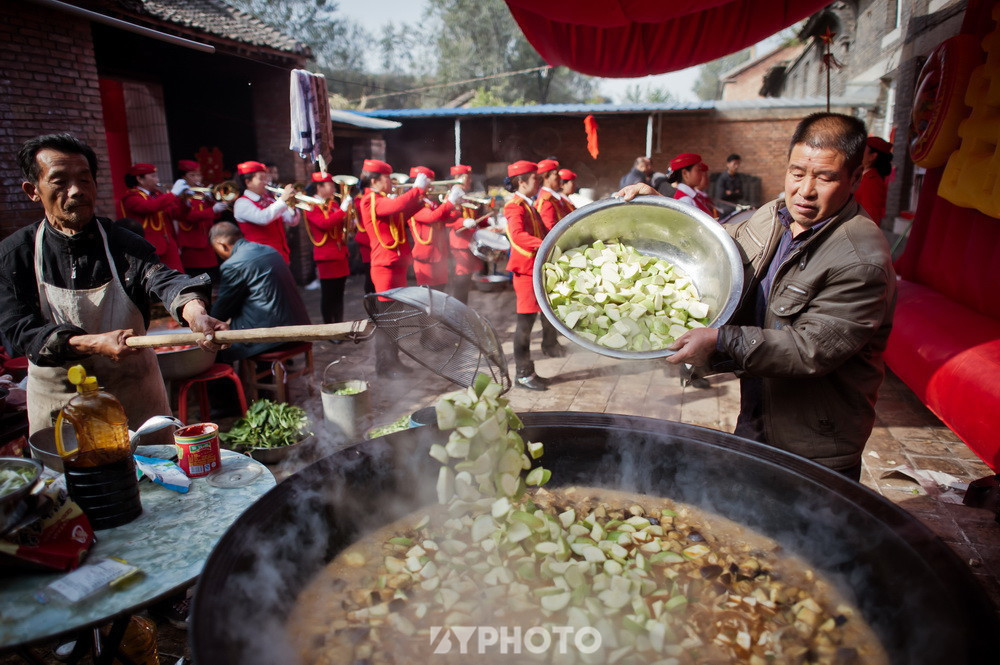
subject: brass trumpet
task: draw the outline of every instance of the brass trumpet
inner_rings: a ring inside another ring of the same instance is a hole
[[[493,207],[494,202],[492,198],[479,198],[467,195],[463,195],[462,199],[467,202],[477,204],[481,206]]]
[[[316,197],[308,196],[301,192],[302,186],[296,185],[296,192],[294,196],[295,203],[294,207],[307,211],[318,205],[322,205],[324,201]],[[272,193],[280,195],[283,194],[283,188],[276,187],[268,185],[264,188]]]

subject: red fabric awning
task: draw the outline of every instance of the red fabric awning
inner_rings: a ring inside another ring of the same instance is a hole
[[[816,12],[829,4],[830,0],[676,0],[669,2],[642,0],[504,0],[527,39],[546,62],[553,66],[565,66],[583,74],[605,77],[627,78],[670,72],[713,60],[747,47]]]

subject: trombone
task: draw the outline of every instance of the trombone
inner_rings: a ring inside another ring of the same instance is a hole
[[[222,202],[231,205],[239,195],[239,190],[235,183],[229,181],[225,181],[210,187],[188,186],[187,191],[192,192],[194,196],[205,201],[213,200],[217,202]]]
[[[455,179],[430,181],[427,192],[446,190],[454,185],[459,185],[464,182],[464,178],[457,178]],[[413,183],[403,182],[395,185],[394,189],[399,190],[404,190],[413,186]]]
[[[318,205],[322,205],[324,201],[316,197],[309,196],[301,192],[302,187],[299,185],[295,185],[296,191],[294,195],[295,204],[294,207],[307,211]],[[266,185],[266,190],[279,195],[283,194],[283,188]]]

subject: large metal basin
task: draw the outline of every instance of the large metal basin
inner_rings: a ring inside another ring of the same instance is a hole
[[[907,512],[860,485],[805,459],[719,431],[653,419],[599,413],[523,413],[525,439],[545,442],[544,466],[552,470],[552,484],[586,484],[665,496],[708,509],[768,535],[821,571],[855,602],[884,645],[893,663],[901,665],[969,665],[996,661],[995,639],[1000,627],[994,608],[963,562],[944,543]],[[282,626],[296,597],[309,578],[359,535],[435,502],[436,463],[427,455],[431,443],[443,443],[447,438],[434,424],[398,432],[348,448],[317,462],[282,482],[243,514],[223,536],[207,562],[195,593],[190,635],[195,662],[201,665],[249,665],[297,662]]]
[[[629,202],[618,199],[604,200],[573,211],[553,227],[546,236],[536,255],[533,274],[535,294],[544,316],[565,336],[573,342],[596,353],[619,358],[634,359],[660,358],[671,355],[673,351],[662,349],[642,352],[611,349],[586,340],[571,330],[558,318],[549,302],[543,283],[544,272],[542,268],[556,247],[565,250],[600,241],[617,240],[647,254],[664,259],[684,270],[692,279],[703,300],[710,308],[710,327],[718,327],[725,323],[736,309],[743,284],[743,265],[735,243],[718,222],[696,208],[662,196],[640,196]]]
[[[191,348],[179,350],[166,350],[154,349],[163,380],[167,381],[182,380],[198,375],[207,370],[215,361],[216,353],[207,351],[196,345]],[[151,335],[192,332],[189,328],[179,328],[175,329],[151,330],[146,334]]]

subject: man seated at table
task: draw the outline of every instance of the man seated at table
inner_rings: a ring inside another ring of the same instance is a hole
[[[233,330],[310,324],[309,317],[293,277],[281,254],[271,247],[246,240],[237,225],[227,222],[214,224],[210,232],[210,243],[222,261],[218,296],[212,307],[213,316],[224,321],[228,319]],[[228,362],[249,357],[282,346],[280,342],[238,343],[219,356],[220,360]]]

